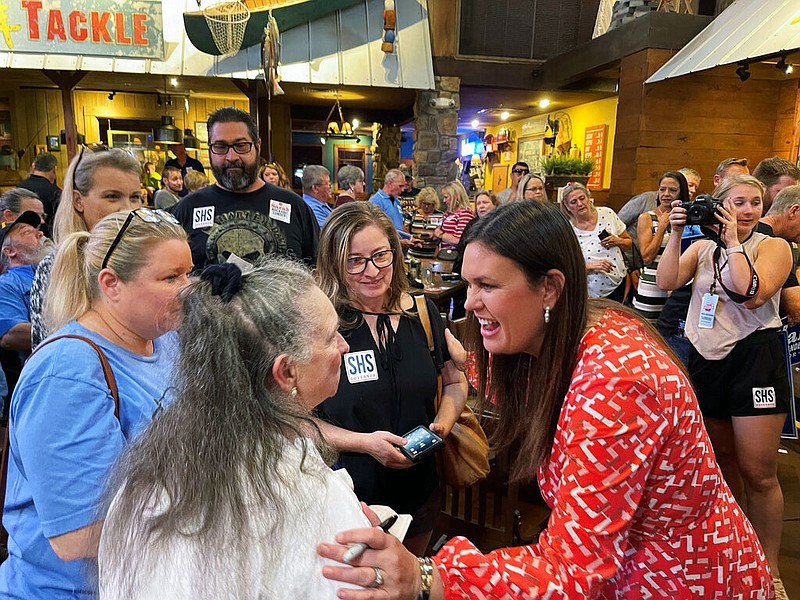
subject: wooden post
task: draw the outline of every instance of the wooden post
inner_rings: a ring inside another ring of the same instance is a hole
[[[68,161],[71,162],[77,152],[77,133],[73,97],[73,91],[76,85],[86,76],[87,72],[75,71],[54,71],[46,70],[42,72],[58,86],[61,91]]]
[[[269,161],[273,161],[273,154],[271,128],[270,101],[267,91],[266,86],[262,80],[241,80],[233,79],[232,81],[241,92],[246,95],[249,101],[249,112],[258,125],[259,135],[262,141],[261,150],[261,155]]]

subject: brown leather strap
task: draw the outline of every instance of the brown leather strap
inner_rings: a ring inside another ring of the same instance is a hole
[[[425,332],[429,350],[433,354],[435,348],[430,316],[425,296],[421,294],[414,297],[419,319]],[[434,405],[435,412],[438,413],[441,402],[443,391],[443,379],[440,371],[437,376],[437,393]]]
[[[94,341],[86,337],[73,334],[66,334],[50,338],[40,344],[25,362],[43,347],[59,339],[68,338],[81,340],[89,344],[96,352],[100,361],[104,376],[110,392],[114,401],[114,415],[119,421],[119,397],[117,384],[110,364],[104,352]],[[0,476],[0,513],[4,508],[4,504],[6,491],[9,459],[10,455],[9,422],[6,426],[3,438],[2,455],[2,462]],[[6,542],[8,535],[4,527],[0,527],[0,542]]]

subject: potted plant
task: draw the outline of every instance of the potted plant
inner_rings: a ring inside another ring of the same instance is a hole
[[[570,182],[579,182],[585,185],[594,166],[594,158],[582,158],[561,154],[554,153],[541,160],[541,168],[545,178],[545,190],[551,201],[557,201],[557,190]]]

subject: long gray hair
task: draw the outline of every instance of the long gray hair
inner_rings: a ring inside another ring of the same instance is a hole
[[[280,466],[289,445],[302,446],[301,470],[314,476],[322,473],[306,458],[314,442],[328,460],[332,457],[307,411],[278,387],[271,370],[278,355],[287,354],[292,362],[309,361],[317,320],[305,299],[315,285],[307,269],[294,262],[275,258],[242,278],[242,286],[228,302],[211,293],[211,284],[204,280],[195,281],[183,291],[180,336],[180,360],[175,369],[176,399],[122,455],[108,487],[105,507],[115,505],[103,528],[103,564],[114,565],[114,578],[102,582],[120,591],[117,597],[130,597],[147,582],[147,565],[176,542],[191,544],[201,576],[186,574],[196,588],[196,598],[246,597],[253,594],[244,591],[256,560],[252,555],[253,536],[262,539],[283,528],[290,503],[310,502],[293,494],[298,474]],[[267,540],[258,547],[269,562],[277,548]],[[268,523],[253,522],[254,507],[266,508]]]

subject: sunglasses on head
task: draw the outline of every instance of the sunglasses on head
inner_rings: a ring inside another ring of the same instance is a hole
[[[144,222],[152,224],[162,222],[168,222],[174,224],[179,224],[179,221],[170,213],[161,209],[151,209],[143,207],[129,212],[123,224],[108,249],[101,264],[101,269],[107,268],[108,262],[113,252],[120,242],[124,234],[135,216]]]

